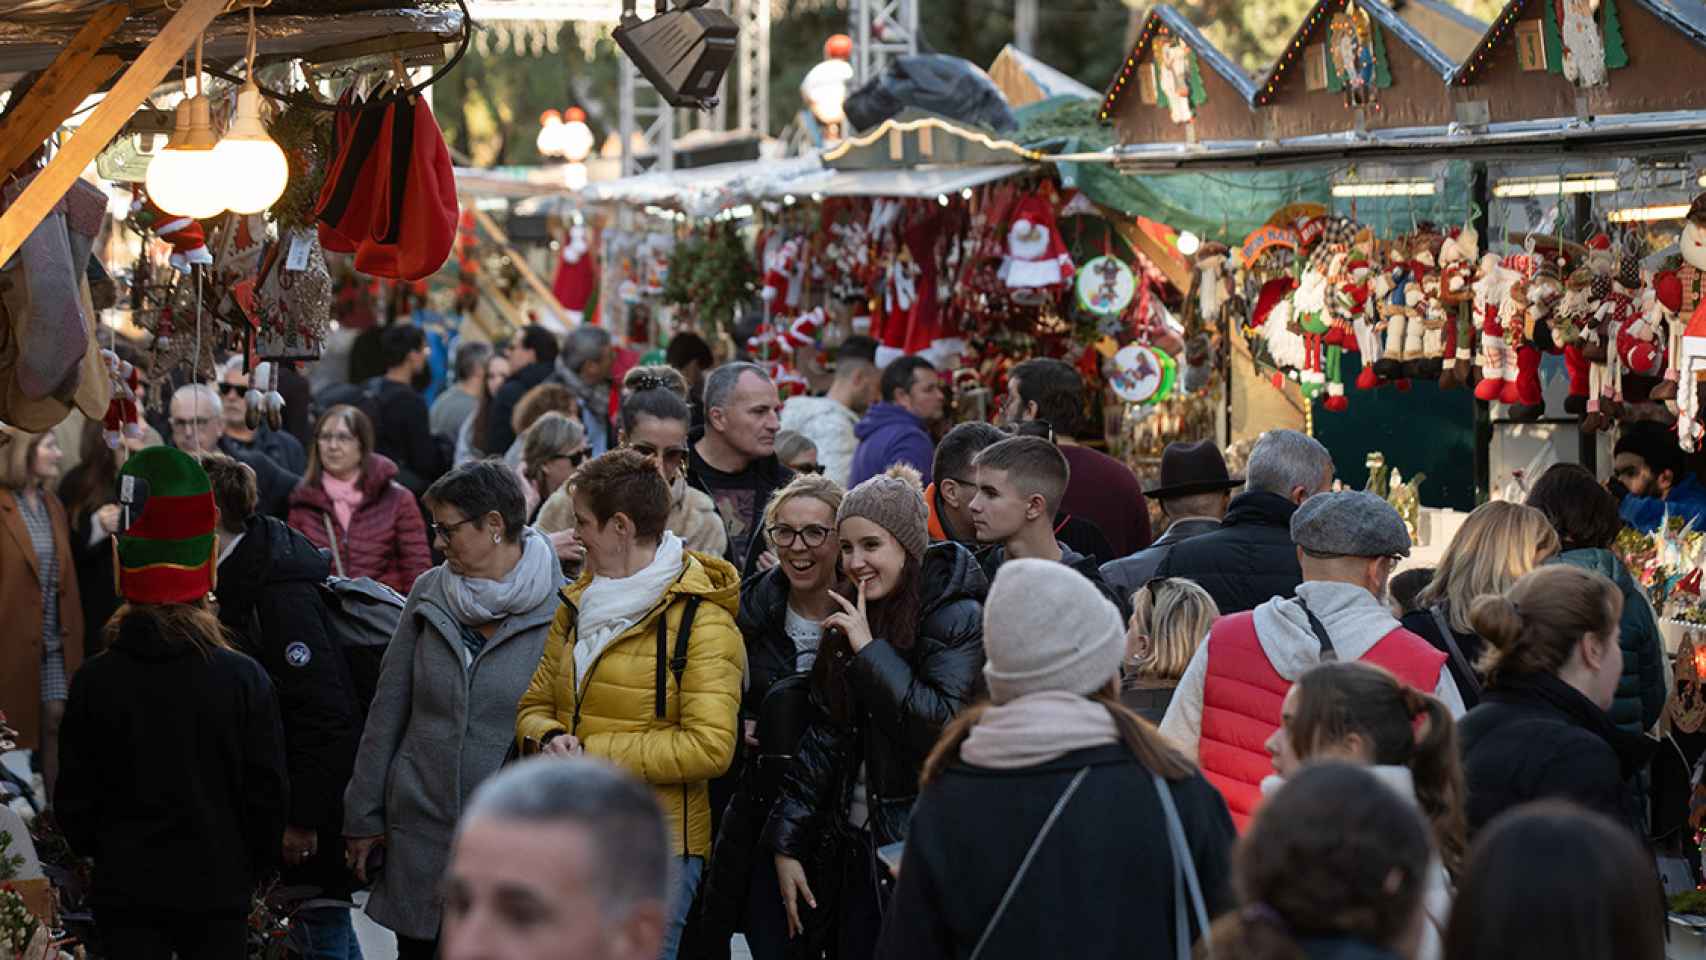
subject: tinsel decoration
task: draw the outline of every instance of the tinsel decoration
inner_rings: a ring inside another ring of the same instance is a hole
[[[314,210],[323,184],[329,159],[332,155],[332,113],[292,103],[276,114],[268,126],[268,132],[285,153],[289,166],[289,176],[285,190],[270,210],[273,219],[283,229],[313,226]]]

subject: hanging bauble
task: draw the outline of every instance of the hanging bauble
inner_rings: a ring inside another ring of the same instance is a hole
[[[1135,275],[1130,266],[1115,257],[1105,255],[1093,258],[1079,269],[1076,279],[1077,300],[1081,309],[1101,317],[1115,316],[1123,312],[1135,296],[1137,288]]]
[[[1115,354],[1110,385],[1119,398],[1129,403],[1154,403],[1166,398],[1170,394],[1176,378],[1177,366],[1173,358],[1164,351],[1148,345],[1134,343],[1126,346]]]

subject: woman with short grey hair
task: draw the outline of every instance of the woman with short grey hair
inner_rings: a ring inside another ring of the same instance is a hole
[[[444,872],[457,820],[474,789],[500,766],[514,733],[517,706],[541,658],[563,578],[548,538],[526,526],[526,507],[521,481],[501,462],[478,461],[453,470],[428,488],[422,499],[432,516],[431,536],[446,560],[416,580],[386,654],[345,801],[346,858],[360,881],[375,883],[367,909],[373,919],[397,932],[399,960],[429,960],[436,955],[441,905],[439,881]],[[387,847],[384,872],[373,877],[374,847]]]

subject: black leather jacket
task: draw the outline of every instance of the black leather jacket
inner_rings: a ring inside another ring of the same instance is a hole
[[[848,726],[834,723],[820,705],[765,828],[764,841],[777,852],[802,860],[814,852],[821,830],[846,830],[854,783],[864,766],[869,829],[878,846],[905,839],[922,765],[944,727],[979,691],[984,660],[981,613],[988,581],[972,554],[956,542],[932,543],[923,558],[921,624],[913,649],[902,653],[879,637],[856,656],[847,674],[856,719]]]

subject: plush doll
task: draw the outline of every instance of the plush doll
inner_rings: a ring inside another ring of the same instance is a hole
[[[1706,326],[1706,192],[1695,197],[1686,216],[1679,244],[1681,259],[1654,277],[1654,287],[1658,301],[1678,320],[1671,326],[1678,329]],[[1665,382],[1654,388],[1652,395],[1654,399],[1667,399],[1677,396],[1680,366],[1677,356],[1681,351],[1680,337],[1673,336],[1672,363],[1666,371]],[[1696,325],[1697,316],[1702,323]]]
[[[1580,267],[1570,273],[1565,283],[1564,292],[1551,318],[1554,342],[1562,348],[1568,379],[1568,395],[1565,401],[1566,411],[1579,417],[1587,412],[1590,395],[1596,396],[1603,377],[1603,362],[1593,363],[1586,352],[1600,340],[1592,322],[1591,273],[1586,267]]]
[[[1376,364],[1375,373],[1381,380],[1394,379],[1404,375],[1403,364],[1410,358],[1406,348],[1410,312],[1408,287],[1412,281],[1411,266],[1405,241],[1401,239],[1393,242],[1388,251],[1388,264],[1376,288],[1380,296],[1376,309],[1378,316],[1377,329],[1384,333],[1380,360]]]
[[[1517,372],[1513,384],[1516,401],[1508,415],[1517,420],[1537,420],[1544,414],[1545,406],[1539,374],[1542,348],[1552,346],[1551,321],[1564,292],[1560,264],[1555,260],[1548,258],[1542,260],[1533,277],[1526,282],[1524,293],[1526,300],[1519,332],[1521,339],[1515,342],[1517,353]]]
[[[1476,399],[1488,402],[1500,400],[1516,375],[1516,357],[1506,337],[1506,329],[1501,319],[1502,309],[1511,287],[1520,276],[1502,266],[1496,254],[1488,253],[1482,257],[1478,271],[1478,278],[1473,286],[1474,298],[1473,303],[1479,326],[1480,342],[1480,380],[1474,391]]]
[[[1443,390],[1467,385],[1471,377],[1475,329],[1475,319],[1473,286],[1476,260],[1479,254],[1478,231],[1468,225],[1452,232],[1441,245],[1439,260],[1441,274],[1440,297],[1448,316],[1440,384]]]
[[[113,350],[102,349],[100,353],[112,386],[111,397],[103,421],[103,437],[110,448],[118,449],[126,438],[141,440],[144,436],[141,413],[142,383],[141,373],[134,365],[121,359]]]

